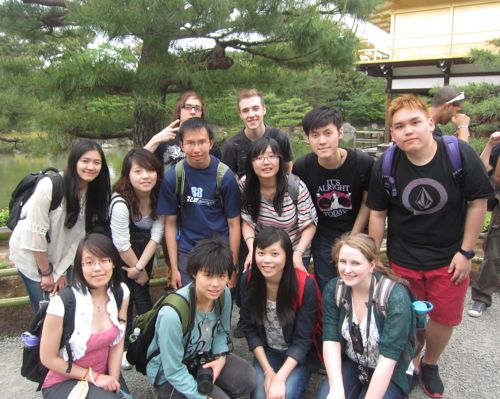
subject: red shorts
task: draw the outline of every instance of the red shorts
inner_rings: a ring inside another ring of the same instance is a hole
[[[456,285],[451,281],[452,274],[448,272],[448,266],[442,267],[432,270],[415,270],[403,267],[391,262],[389,262],[391,268],[397,275],[405,279],[410,283],[411,289],[415,295],[419,300],[427,300],[433,304],[433,309],[429,314],[430,318],[436,322],[450,327],[459,325],[461,322],[466,294],[469,284],[469,277],[463,280],[460,284]]]

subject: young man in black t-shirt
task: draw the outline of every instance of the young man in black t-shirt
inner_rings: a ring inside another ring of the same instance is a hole
[[[293,166],[293,173],[300,177],[306,184],[314,203],[318,217],[318,228],[311,247],[314,264],[314,270],[317,281],[321,289],[333,278],[337,275],[336,267],[331,256],[332,245],[343,233],[351,231],[354,233],[361,232],[366,228],[369,211],[365,204],[371,168],[374,160],[368,155],[358,150],[339,148],[339,142],[343,135],[341,114],[338,110],[325,106],[320,106],[309,112],[302,121],[302,126],[312,150],[312,152],[298,159]]]
[[[411,289],[419,299],[430,301],[434,305],[426,330],[426,351],[420,362],[420,369],[424,390],[430,397],[441,397],[444,391],[437,364],[452,335],[453,327],[460,324],[468,284],[475,244],[483,225],[487,199],[493,191],[484,167],[479,157],[469,145],[459,140],[458,144],[463,170],[459,177],[453,177],[453,169],[442,139],[433,137],[434,123],[424,102],[415,96],[405,95],[394,100],[389,110],[392,139],[398,147],[395,151],[391,173],[395,180],[396,194],[389,195],[384,188],[381,170],[383,157],[376,162],[373,168],[369,187],[367,204],[370,209],[369,232],[379,246],[382,242],[386,218],[388,223],[387,240],[387,253],[392,270],[410,282]]]
[[[291,172],[293,155],[291,143],[288,134],[276,128],[266,126],[264,122],[264,117],[267,111],[263,98],[261,93],[255,89],[241,90],[237,102],[240,119],[244,122],[245,127],[225,142],[222,151],[221,161],[229,166],[239,178],[245,174],[245,168],[246,160],[249,148],[252,142],[264,136],[270,137],[276,140],[280,147],[285,164],[286,171]]]

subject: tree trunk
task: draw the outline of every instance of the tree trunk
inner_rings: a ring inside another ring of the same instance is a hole
[[[133,141],[135,147],[143,147],[153,135],[163,129],[164,119],[164,111],[160,109],[156,104],[152,106],[147,104],[148,102],[137,99],[136,102],[134,112],[134,124]]]

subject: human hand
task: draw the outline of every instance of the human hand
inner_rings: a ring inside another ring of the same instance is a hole
[[[171,288],[176,289],[180,288],[182,287],[180,271],[171,269],[170,281],[169,284]]]
[[[54,280],[52,274],[51,274],[47,276],[43,276],[42,275],[40,284],[42,291],[49,292],[54,292],[55,285]]]
[[[144,270],[142,270],[139,274],[139,275],[136,280],[137,284],[143,286],[148,282],[149,278],[148,273]]]
[[[56,282],[55,281],[53,292],[60,291],[66,286],[67,280],[65,275],[61,275],[63,276],[60,276]]]
[[[295,268],[300,269],[308,273],[308,272],[304,265],[302,255],[300,252],[296,251],[294,251],[293,254],[293,264]]]
[[[249,250],[249,252],[244,262],[243,268],[243,272],[244,272],[251,268],[252,262],[252,254]]]
[[[203,365],[202,367],[205,368],[212,368],[213,372],[213,381],[211,382],[215,383],[225,365],[226,360],[226,356],[221,356],[216,359]]]
[[[451,119],[452,123],[457,126],[462,125],[464,125],[469,126],[470,121],[470,117],[465,114],[455,114]]]
[[[127,273],[127,277],[132,280],[137,280],[137,279],[141,273],[141,272],[134,267],[125,267],[125,266],[121,268]]]
[[[468,259],[459,252],[457,252],[452,259],[452,260],[448,269],[448,273],[453,273],[451,277],[451,281],[456,285],[460,284],[469,274],[471,270],[471,260]]]
[[[489,144],[492,146],[496,145],[496,144],[500,143],[500,131],[495,131],[497,132],[492,133],[489,138],[488,143]]]
[[[269,399],[284,399],[285,397],[286,391],[285,380],[284,380],[277,374],[276,373],[273,377],[268,389],[266,392],[266,398]]]
[[[94,370],[94,378],[95,384],[98,388],[99,387],[108,392],[119,392],[120,388],[120,384],[118,380],[111,376],[106,374],[99,374],[98,375]],[[96,379],[95,374],[97,374],[97,377]]]
[[[156,134],[156,138],[161,142],[165,142],[170,141],[175,139],[178,131],[180,123],[180,119],[177,119],[174,121],[158,133]]]

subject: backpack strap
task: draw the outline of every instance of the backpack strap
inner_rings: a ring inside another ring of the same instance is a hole
[[[395,178],[392,175],[392,169],[395,151],[396,151],[397,147],[395,144],[392,144],[385,152],[383,155],[382,164],[382,179],[385,190],[390,197],[397,197],[397,191]]]
[[[63,319],[63,335],[62,333],[60,348],[65,347],[68,357],[68,366],[65,373],[70,373],[72,368],[73,358],[73,354],[70,345],[69,341],[74,331],[75,319],[76,298],[72,287],[69,286],[64,289],[58,293],[63,303],[65,311]]]
[[[368,156],[364,156],[366,155],[362,150],[358,149],[354,149],[356,162],[357,172],[359,172],[359,178],[362,182],[366,180],[366,175],[364,172],[368,167],[369,165]]]
[[[287,179],[287,189],[288,193],[292,200],[295,207],[297,207],[300,189],[300,178],[296,175],[289,173]]]
[[[186,335],[192,327],[194,323],[194,318],[191,311],[191,307],[189,302],[186,298],[181,295],[177,293],[170,293],[165,299],[163,305],[172,307],[177,313],[181,322],[183,333],[183,335]],[[193,310],[195,310],[195,306],[192,306]]]
[[[301,308],[303,301],[304,292],[307,279],[307,273],[300,269],[295,268],[295,270],[298,283],[297,298],[297,299],[293,307],[295,311],[297,311]]]
[[[178,207],[184,206],[186,197],[185,192],[185,181],[186,179],[184,165],[185,159],[181,159],[175,166],[176,184],[175,190],[176,194],[178,203]]]
[[[64,195],[63,188],[63,178],[56,169],[52,168],[48,168],[43,171],[45,175],[49,170],[55,172],[47,174],[52,182],[52,197],[49,210],[52,211],[56,209],[61,203]]]
[[[216,198],[218,198],[221,208],[223,208],[224,202],[224,200],[221,191],[222,181],[225,175],[230,169],[227,165],[220,161],[219,162],[217,166],[216,183]],[[237,182],[236,175],[235,177],[235,178]]]
[[[346,292],[347,288],[343,280],[339,277],[336,284],[335,290],[335,294],[334,294],[336,306],[340,309],[342,305],[344,308],[346,304]]]
[[[376,310],[381,316],[385,319],[387,315],[387,307],[389,298],[392,291],[397,282],[384,276],[383,275],[377,283],[374,293],[373,301],[375,302]]]
[[[452,166],[453,172],[453,178],[459,180],[461,179],[463,173],[462,162],[459,148],[458,139],[454,136],[443,136],[442,140],[445,145],[446,151],[449,159]]]

